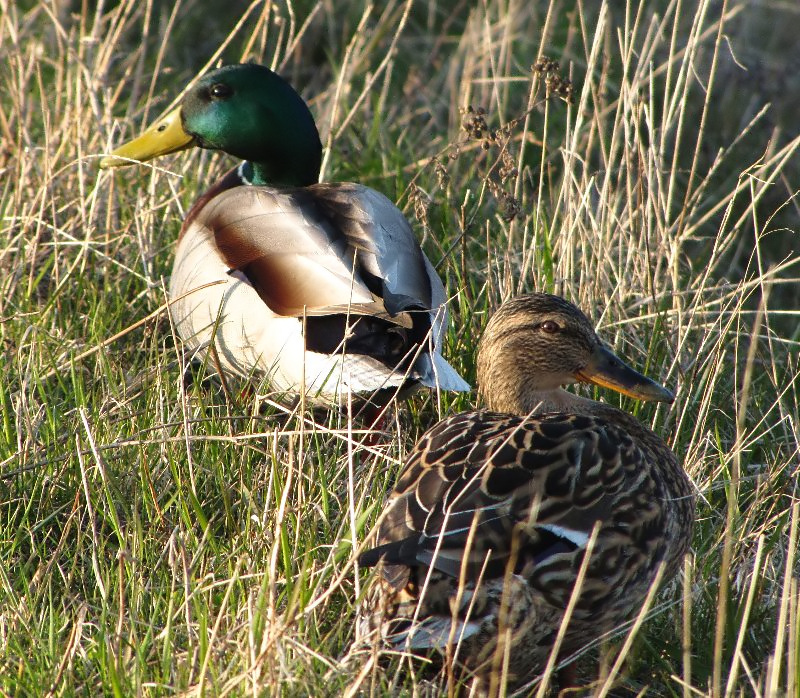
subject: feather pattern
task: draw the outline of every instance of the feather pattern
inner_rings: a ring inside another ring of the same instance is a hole
[[[665,579],[677,573],[689,545],[695,503],[687,476],[664,441],[632,416],[606,404],[573,396],[558,388],[546,390],[529,389],[528,402],[519,405],[514,414],[485,409],[453,415],[426,431],[409,455],[380,522],[377,546],[360,556],[362,565],[380,565],[381,575],[369,602],[372,608],[362,629],[376,632],[390,644],[415,650],[457,648],[458,663],[487,681],[509,643],[511,679],[529,677],[544,666],[593,535],[591,553],[561,653],[563,657],[616,626],[638,610],[661,565]],[[564,370],[561,382],[571,382],[570,373],[589,374],[590,356],[603,350],[584,316],[558,299],[535,293],[527,321],[526,364],[516,355],[497,376],[516,370],[515,396],[518,384],[537,384],[556,371],[551,362],[574,363],[574,370]],[[522,331],[508,332],[510,309],[495,315],[480,347],[479,370],[508,358],[510,340],[517,346]],[[667,399],[670,393],[625,366],[631,390]],[[543,312],[538,303],[542,298],[563,332],[537,330]],[[491,382],[480,386],[490,405],[506,401]]]
[[[439,348],[446,319],[444,287],[419,247],[405,218],[385,196],[358,184],[320,184],[307,187],[282,189],[245,185],[225,188],[188,216],[178,246],[170,290],[176,327],[190,350],[204,352],[214,337],[223,369],[246,377],[255,370],[268,374],[277,390],[295,391],[304,384],[311,393],[342,395],[347,391],[368,392],[415,383],[444,389],[465,390],[469,387],[441,357]]]

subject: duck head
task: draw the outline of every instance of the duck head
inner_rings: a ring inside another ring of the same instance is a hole
[[[557,296],[541,293],[515,297],[502,305],[489,322],[479,344],[477,360],[477,372],[480,391],[488,407],[493,410],[518,414],[527,414],[534,411],[567,409],[585,400],[560,389],[565,385],[582,382],[602,386],[641,400],[671,402],[675,399],[672,392],[633,369],[613,353],[598,337],[589,319],[573,304]]]
[[[178,107],[154,123],[139,137],[119,147],[100,162],[102,168],[126,165],[134,161],[144,162],[156,157],[195,146],[224,152],[246,161],[242,174],[249,183],[260,185],[305,186],[317,182],[321,163],[322,147],[314,120],[305,102],[285,80],[266,67],[254,64],[239,64],[226,66],[208,73],[187,91]]]

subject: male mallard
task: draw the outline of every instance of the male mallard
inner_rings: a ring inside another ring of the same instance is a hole
[[[354,183],[318,184],[322,148],[313,117],[304,101],[285,80],[264,66],[247,64],[222,67],[204,76],[185,94],[179,107],[100,162],[104,168],[145,160],[193,146],[223,151],[246,161],[211,187],[190,209],[181,230],[169,289],[176,328],[187,349],[202,356],[214,340],[221,370],[244,377],[265,373],[276,390],[296,394],[305,389],[321,403],[338,403],[348,393],[393,392],[420,384],[447,390],[469,390],[469,386],[439,353],[446,319],[444,287],[401,212],[382,193]]]
[[[539,293],[518,297],[504,304],[491,319],[479,344],[477,366],[479,388],[489,409],[457,414],[442,421],[425,433],[412,451],[380,522],[377,546],[360,556],[361,565],[381,564],[381,573],[364,630],[379,630],[384,641],[397,649],[441,650],[484,682],[504,678],[516,684],[543,671],[596,525],[597,530],[581,591],[559,653],[563,659],[638,611],[662,564],[664,580],[677,572],[690,542],[695,502],[687,476],[664,441],[630,415],[614,407],[566,392],[561,386],[578,381],[603,386],[639,399],[672,402],[672,393],[626,365],[601,343],[588,319],[577,307],[557,296]]]

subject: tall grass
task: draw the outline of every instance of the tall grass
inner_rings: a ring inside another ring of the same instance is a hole
[[[395,410],[387,430],[367,440],[359,423],[344,415],[286,409],[264,384],[252,395],[224,391],[199,370],[190,371],[165,309],[165,282],[182,214],[204,187],[231,164],[226,157],[199,151],[111,174],[97,170],[98,157],[164,110],[184,85],[207,65],[253,58],[277,68],[304,92],[317,116],[326,146],[325,179],[362,181],[403,205],[453,295],[446,355],[472,380],[476,342],[489,312],[510,295],[532,289],[557,291],[578,302],[622,355],[678,392],[674,407],[622,404],[667,437],[699,489],[698,523],[684,578],[657,595],[635,632],[603,643],[596,695],[797,695],[800,679],[798,564],[798,261],[796,124],[779,91],[742,90],[744,67],[779,67],[787,31],[777,30],[762,42],[765,53],[743,57],[739,41],[763,12],[790,22],[797,13],[774,0],[755,10],[746,1],[623,3],[493,1],[414,3],[230,3],[226,14],[204,1],[89,3],[0,1],[0,267],[0,401],[0,690],[6,695],[273,695],[439,694],[457,689],[406,658],[366,654],[352,643],[366,575],[354,567],[354,550],[366,540],[409,446],[439,415],[474,405],[472,396],[422,395]],[[586,682],[598,678],[595,654],[580,663]]]

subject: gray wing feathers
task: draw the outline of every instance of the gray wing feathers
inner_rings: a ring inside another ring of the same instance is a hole
[[[438,274],[420,247],[408,222],[396,206],[383,194],[358,184],[347,184],[331,187],[321,184],[309,189],[326,191],[325,197],[340,204],[339,216],[352,224],[339,226],[352,246],[370,253],[367,269],[383,280],[384,289],[383,298],[387,311],[393,315],[415,307],[429,310],[431,315],[432,343],[429,353],[421,355],[415,364],[419,381],[428,387],[457,391],[469,391],[470,386],[435,348],[441,346],[447,318],[445,289]]]
[[[322,316],[334,313],[353,313],[380,317],[408,329],[412,324],[412,312],[429,312],[432,330],[429,344],[414,363],[415,378],[428,387],[464,391],[470,387],[438,352],[447,319],[445,307],[446,295],[440,278],[421,249],[406,218],[383,194],[358,184],[321,184],[302,188],[277,190],[267,187],[241,186],[223,191],[199,210],[191,225],[195,233],[211,237],[229,270],[241,270],[266,304],[279,316]]]
[[[410,308],[436,309],[446,301],[443,285],[419,246],[409,225],[401,213],[385,196],[364,186],[353,184],[321,184],[301,189],[278,190],[262,187],[237,187],[223,192],[208,203],[200,213],[197,222],[216,234],[216,244],[232,270],[251,265],[248,275],[268,297],[279,273],[304,287],[298,291],[293,315],[302,313],[302,308],[321,311],[346,308],[348,304],[382,303],[389,315],[394,316]],[[383,291],[378,299],[369,289],[370,281],[363,272],[382,282]],[[438,344],[445,317],[438,318],[435,338]],[[311,298],[303,303],[303,294],[313,289]]]
[[[393,315],[414,306],[429,309],[434,307],[433,295],[439,295],[444,300],[444,289],[438,276],[430,269],[408,222],[396,206],[383,194],[362,185],[347,183],[334,185],[319,184],[306,189],[319,197],[319,203],[335,217],[335,229],[343,234],[349,245],[368,254],[360,256],[360,260],[370,273],[381,278],[385,287],[384,300],[387,310]]]

